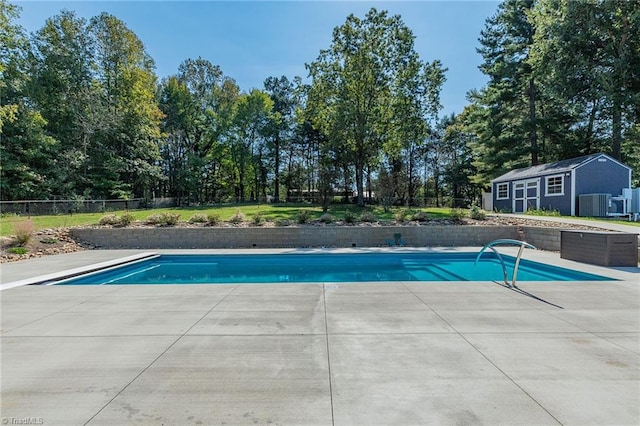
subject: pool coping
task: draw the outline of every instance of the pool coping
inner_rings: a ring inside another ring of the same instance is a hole
[[[51,281],[55,281],[107,268],[121,265],[157,256],[157,253],[153,252],[145,252],[116,259],[71,269],[64,270],[43,275],[34,276],[34,277],[11,282],[3,284],[0,284],[0,291],[2,291],[17,287],[28,285],[41,284]]]

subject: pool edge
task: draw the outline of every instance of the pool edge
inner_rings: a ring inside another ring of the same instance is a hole
[[[0,291],[28,285],[33,285],[45,283],[49,281],[57,281],[77,275],[85,274],[91,272],[128,263],[153,257],[160,255],[156,252],[145,252],[133,255],[107,261],[88,265],[76,268],[61,271],[20,280],[2,284],[0,284]]]

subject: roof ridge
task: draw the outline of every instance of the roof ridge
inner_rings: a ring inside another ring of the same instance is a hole
[[[492,182],[504,180],[511,180],[512,176],[534,177],[551,173],[556,172],[560,173],[568,170],[572,170],[583,165],[597,157],[604,155],[610,158],[607,154],[600,152],[561,160],[553,162],[540,164],[521,168],[513,169],[492,180]]]

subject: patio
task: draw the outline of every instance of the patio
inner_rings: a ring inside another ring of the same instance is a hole
[[[560,308],[490,282],[420,282],[344,284],[97,286],[24,286],[0,292],[2,312],[2,416],[7,422],[31,419],[47,424],[269,424],[357,425],[362,424],[636,424],[640,423],[640,268],[603,268],[567,261],[550,252],[527,252],[527,258],[617,278],[621,281],[585,282],[521,282],[518,287]],[[3,265],[2,283],[134,254],[132,250],[83,252]]]

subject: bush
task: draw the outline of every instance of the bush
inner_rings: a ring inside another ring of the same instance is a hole
[[[209,213],[206,217],[208,226],[209,225],[215,225],[219,223],[220,221],[220,215],[216,213]]]
[[[13,254],[22,255],[28,253],[28,249],[24,247],[11,247],[7,249],[7,252]]]
[[[356,214],[349,210],[346,210],[344,214],[344,219],[345,223],[353,224],[356,220]]]
[[[484,211],[478,206],[474,204],[475,205],[472,205],[469,212],[469,216],[471,219],[478,220],[486,220],[486,215]]]
[[[460,208],[452,208],[449,213],[449,216],[451,220],[456,221],[461,221],[465,216],[466,218],[466,214],[464,210]]]
[[[428,221],[429,219],[428,214],[425,212],[420,210],[412,214],[411,219],[412,221],[423,222]]]
[[[47,244],[55,244],[59,241],[55,238],[51,237],[47,237],[40,240],[40,243]]]
[[[102,216],[99,220],[99,225],[116,225],[119,223],[119,219],[117,215],[115,214],[108,214],[104,216]]]
[[[375,214],[369,211],[365,211],[361,213],[360,217],[360,221],[364,222],[368,222],[370,223],[378,221],[375,215]]]
[[[406,221],[408,214],[407,210],[406,209],[402,209],[398,211],[397,211],[394,216],[395,220],[399,223],[403,223]]]
[[[325,213],[318,219],[319,221],[319,222],[327,224],[331,223],[334,221],[334,217],[330,214],[329,213]]]
[[[163,212],[158,214],[154,214],[147,217],[146,222],[148,224],[162,226],[169,226],[177,224],[178,220],[179,220],[180,216],[179,214],[174,214],[167,212]]]
[[[135,221],[135,217],[133,214],[129,213],[125,213],[119,218],[119,222],[118,226],[127,226],[131,224],[131,223]]]
[[[134,215],[130,213],[125,213],[120,217],[115,214],[108,214],[100,218],[98,223],[101,225],[122,226],[127,226],[132,223],[135,219]]]
[[[145,223],[151,225],[159,225],[161,222],[161,218],[160,214],[154,214],[149,216],[145,219]]]
[[[278,226],[289,226],[291,225],[291,221],[286,219],[278,219],[275,221],[275,225]]]
[[[296,219],[297,223],[301,224],[305,224],[306,223],[310,220],[311,216],[310,212],[307,210],[300,210],[297,212]]]
[[[207,223],[208,221],[208,217],[206,214],[202,213],[195,213],[194,216],[193,214],[189,220],[189,223]]]
[[[251,220],[253,225],[257,226],[261,226],[265,221],[265,219],[261,212],[258,212],[253,215],[252,220]]]
[[[25,221],[19,222],[14,225],[14,242],[16,245],[23,246],[27,244],[33,236],[34,230],[34,226],[31,220],[27,220]]]
[[[244,222],[246,220],[246,216],[238,209],[236,212],[229,220],[230,223],[237,224]]]

